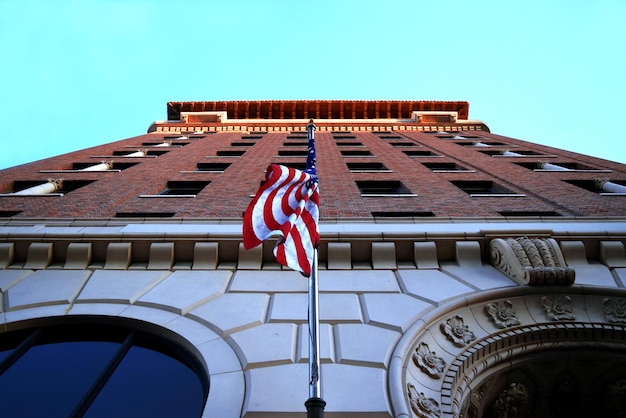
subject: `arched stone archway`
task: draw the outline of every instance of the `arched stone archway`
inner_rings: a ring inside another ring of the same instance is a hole
[[[561,287],[539,288],[522,287],[478,294],[446,304],[415,323],[396,346],[390,367],[389,384],[392,406],[396,417],[525,417],[620,416],[625,413],[626,373],[626,291],[582,287]]]

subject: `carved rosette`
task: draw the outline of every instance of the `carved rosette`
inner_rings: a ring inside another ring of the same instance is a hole
[[[554,320],[558,321],[563,320],[574,320],[575,316],[573,312],[573,308],[571,306],[571,299],[569,296],[557,295],[551,296],[545,296],[541,298],[542,306],[543,304],[547,316]]]
[[[520,323],[519,319],[517,318],[511,302],[509,300],[497,301],[499,302],[491,303],[487,304],[485,308],[487,313],[499,328],[507,328],[511,326],[519,325]]]
[[[422,393],[417,393],[417,391],[413,385],[409,383],[407,386],[411,408],[418,418],[438,418],[441,414],[438,402],[432,398],[428,398]]]
[[[461,347],[476,339],[474,334],[464,322],[463,318],[457,315],[450,318],[441,324],[441,330],[446,337],[455,345]]]
[[[430,351],[429,346],[425,343],[421,342],[414,352],[412,358],[414,363],[425,373],[434,378],[440,378],[446,366],[445,361],[440,357],[438,357],[434,351]]]
[[[518,383],[512,383],[504,390],[503,390],[494,403],[492,409],[492,415],[497,417],[520,418],[524,418],[529,416],[530,409],[529,406],[530,402],[529,389],[524,384]]]
[[[575,275],[574,269],[567,267],[557,242],[550,238],[546,239],[519,237],[505,239],[497,238],[490,241],[490,254],[492,265],[517,283],[523,285],[553,285],[557,284],[564,285],[570,285],[574,283]]]
[[[616,323],[626,323],[626,300],[622,299],[614,298],[606,298],[603,300],[604,310],[604,314],[608,321]]]

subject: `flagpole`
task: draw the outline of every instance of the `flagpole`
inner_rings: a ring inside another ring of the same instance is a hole
[[[318,273],[318,250],[316,246],[313,255],[313,261],[308,282],[308,312],[309,344],[309,398],[305,403],[307,410],[307,418],[322,418],[324,415],[324,408],[327,404],[321,397],[321,380],[319,350],[320,352],[319,335],[319,296]],[[316,159],[315,155],[314,136],[314,132],[316,127],[311,119],[307,127],[309,144],[308,145],[307,170],[315,172]]]

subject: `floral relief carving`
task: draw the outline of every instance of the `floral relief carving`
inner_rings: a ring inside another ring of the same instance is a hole
[[[554,320],[574,320],[575,316],[573,312],[573,308],[571,306],[571,299],[569,296],[557,295],[552,296],[545,296],[541,298],[542,305],[543,305],[547,315]]]
[[[611,322],[618,323],[626,323],[626,300],[622,299],[614,298],[605,298],[603,301],[605,317]]]
[[[460,347],[464,346],[470,342],[476,339],[475,335],[469,328],[469,326],[465,325],[462,317],[457,315],[450,318],[445,321],[446,322],[441,324],[441,329],[444,334],[451,341],[456,345]]]
[[[511,302],[508,300],[504,300],[493,303],[486,304],[486,310],[489,315],[497,326],[501,328],[506,328],[512,326],[519,325],[520,323],[519,319],[517,318]]]
[[[409,383],[407,386],[408,391],[408,395],[410,402],[411,408],[416,415],[420,418],[435,418],[440,417],[441,414],[438,402],[432,398],[428,398],[422,393],[417,393],[417,391],[413,385]]]
[[[425,373],[434,378],[440,378],[446,366],[445,362],[442,358],[437,356],[435,352],[430,350],[429,346],[425,343],[421,342],[414,352],[412,357],[415,364]]]

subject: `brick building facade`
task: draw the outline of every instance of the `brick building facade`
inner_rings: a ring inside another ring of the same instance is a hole
[[[247,252],[241,247],[241,219],[270,162],[302,168],[306,159],[306,124],[314,119],[321,198],[320,292],[323,395],[328,416],[382,417],[495,416],[518,404],[534,416],[552,417],[575,409],[591,413],[625,411],[626,368],[624,364],[626,259],[626,165],[491,133],[486,123],[469,119],[468,102],[388,101],[245,101],[237,102],[168,102],[168,120],[154,122],[145,134],[0,171],[0,282],[3,331],[8,334],[71,324],[113,323],[176,343],[202,383],[201,409],[205,417],[305,415],[302,404],[306,399],[306,280],[274,263],[271,243]],[[4,366],[0,356],[0,373],[6,377],[13,363]],[[555,364],[551,371],[540,372],[545,361]],[[594,359],[593,350],[603,350],[604,359]],[[580,368],[593,360],[591,371]]]

